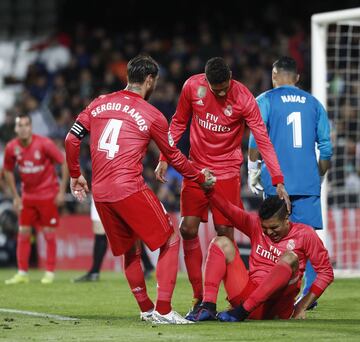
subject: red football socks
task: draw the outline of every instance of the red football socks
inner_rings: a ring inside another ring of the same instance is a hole
[[[227,298],[232,305],[235,306],[239,305],[241,301],[241,295],[243,291],[247,285],[249,279],[248,272],[243,261],[240,256],[236,243],[233,244],[236,249],[236,253],[235,257],[233,261],[227,264],[226,274],[224,280],[224,287],[227,294]],[[236,303],[236,305],[233,304]]]
[[[200,241],[198,237],[190,240],[183,239],[184,257],[185,262],[189,280],[192,286],[193,290],[193,297],[202,300],[203,295],[202,272],[202,264],[203,258],[201,248]]]
[[[144,275],[141,265],[140,250],[136,250],[136,253],[132,250],[124,254],[124,272],[131,290],[136,300],[141,311],[144,312],[148,311],[154,308],[154,304],[148,296],[147,293]]]
[[[157,291],[157,295],[156,310],[161,314],[168,314],[171,310],[171,300],[175,286],[178,269],[178,260],[179,252],[180,240],[178,236],[172,236],[169,240],[165,245],[161,247],[157,265],[156,270],[157,284],[158,282]]]
[[[56,260],[56,234],[55,230],[50,232],[44,232],[44,237],[46,241],[47,250],[46,267],[46,271],[50,272],[54,272],[55,268]]]
[[[30,233],[20,233],[19,231],[17,238],[17,256],[18,270],[21,271],[27,272],[29,267],[29,259],[30,255],[31,247],[30,239],[31,237]]]
[[[279,261],[273,268],[269,274],[264,278],[262,282],[243,304],[243,307],[246,311],[251,312],[257,308],[261,304],[265,302],[273,294],[278,290],[285,287],[291,279],[292,275],[292,269],[290,265],[284,262]]]
[[[216,303],[220,284],[224,277],[226,273],[226,259],[223,250],[218,246],[214,243],[211,243],[209,248],[207,257],[205,265],[204,286],[204,293],[203,302],[207,302]]]

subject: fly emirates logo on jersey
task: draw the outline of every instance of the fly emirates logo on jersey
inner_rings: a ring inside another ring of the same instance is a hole
[[[231,130],[228,126],[222,125],[219,122],[218,124],[219,116],[207,112],[206,115],[205,119],[200,118],[197,114],[195,114],[195,118],[197,123],[202,127],[208,130],[218,132],[228,132]]]
[[[95,117],[101,113],[105,111],[120,111],[127,114],[133,119],[134,119],[139,128],[140,131],[144,131],[148,130],[148,127],[145,120],[139,112],[134,108],[130,108],[130,106],[126,105],[122,105],[121,103],[115,102],[108,102],[95,107],[91,112],[92,116]]]
[[[19,165],[19,171],[24,174],[35,174],[41,172],[45,169],[45,166],[43,165],[33,165],[35,164],[31,161],[25,160],[23,164],[24,165]]]
[[[257,254],[264,258],[272,261],[275,263],[277,263],[278,259],[282,253],[279,249],[271,245],[270,246],[269,250],[266,249],[259,244],[256,247],[255,251],[256,253]]]

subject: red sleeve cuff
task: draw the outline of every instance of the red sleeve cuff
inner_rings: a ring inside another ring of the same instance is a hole
[[[161,153],[160,152],[159,161],[163,161],[168,163],[168,161],[166,157]]]
[[[310,289],[310,293],[311,292],[317,296],[319,298],[322,294],[324,291],[324,290],[320,288],[314,284],[313,284]]]
[[[281,175],[273,177],[272,178],[272,183],[275,187],[278,184],[284,184],[284,177]]]
[[[79,178],[81,174],[81,172],[79,171],[69,171],[71,179],[72,178]]]

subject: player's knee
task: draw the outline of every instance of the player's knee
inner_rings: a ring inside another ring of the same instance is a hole
[[[290,265],[293,270],[294,271],[296,271],[298,269],[299,265],[299,261],[298,257],[296,253],[292,251],[286,251],[281,257],[281,261],[285,262]]]
[[[232,227],[223,225],[215,225],[215,229],[216,231],[218,236],[225,236],[232,240],[234,239],[234,229]]]
[[[195,238],[198,234],[198,226],[189,224],[187,224],[183,221],[180,226],[180,231],[182,238],[186,239],[187,240]]]
[[[232,240],[225,236],[216,236],[212,241],[212,243],[216,244],[224,253],[227,263],[232,262],[235,257],[235,248],[234,244]]]

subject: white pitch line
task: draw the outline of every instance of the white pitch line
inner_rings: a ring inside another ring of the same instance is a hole
[[[77,321],[80,319],[75,318],[58,315],[43,313],[28,311],[18,310],[12,309],[0,308],[0,312],[9,313],[19,314],[37,317],[47,318],[64,321]]]

